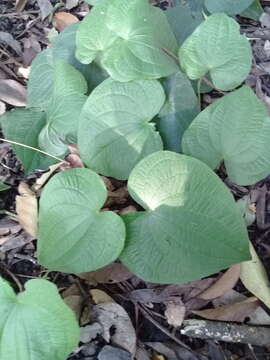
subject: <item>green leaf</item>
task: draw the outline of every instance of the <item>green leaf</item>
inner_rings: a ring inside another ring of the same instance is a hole
[[[259,0],[255,0],[250,6],[250,7],[245,10],[245,11],[240,14],[243,18],[244,17],[252,19],[256,21],[260,21],[259,20],[264,11]]]
[[[270,293],[269,280],[266,271],[251,242],[250,243],[250,252],[253,260],[241,263],[241,271],[240,278],[246,289],[256,296],[259,299],[270,309]]]
[[[39,360],[66,360],[67,357],[79,342],[79,328],[74,315],[68,307],[62,300],[58,293],[56,286],[48,281],[39,279],[30,280],[25,285],[26,290],[18,295],[17,298],[11,287],[2,279],[0,279],[0,356],[1,360],[20,360],[24,359]]]
[[[137,216],[125,217],[127,233],[126,245],[120,257],[122,263],[138,276],[147,281],[162,283],[186,282],[202,278],[244,260],[249,259],[248,242],[248,236],[245,224],[230,192],[218,177],[203,163],[193,158],[167,151],[161,151],[150,155],[139,163],[133,170],[128,181],[129,192],[134,200],[147,210]]]
[[[51,97],[53,85],[54,71],[54,64],[53,57],[51,49],[47,49],[38,54],[34,59],[32,63],[28,82],[27,93],[27,105],[30,107],[39,107],[44,109],[48,103]]]
[[[106,0],[94,7],[91,11],[80,24],[77,33],[77,46],[76,57],[84,64],[88,64],[97,59],[102,66],[115,80],[122,81],[127,81],[139,79],[156,79],[167,76],[177,71],[178,67],[173,57],[168,55],[168,53],[176,54],[177,50],[177,43],[164,14],[161,10],[150,5],[147,0]]]
[[[105,185],[99,176],[89,169],[80,169],[78,168],[65,171],[54,176],[45,187],[41,195],[40,203],[39,224],[38,249],[38,259],[41,264],[51,270],[61,271],[75,273],[92,271],[107,265],[117,259],[124,246],[125,236],[125,229],[124,224],[120,217],[113,212],[108,211],[104,212],[99,211],[106,201],[107,194]]]
[[[0,184],[0,192],[5,191],[11,188],[10,187],[10,186],[5,184]]]
[[[38,138],[40,132],[46,123],[46,116],[44,112],[36,109],[17,109],[5,113],[5,114],[0,117],[3,132],[6,139],[30,146],[39,149]],[[56,162],[55,160],[36,151],[17,145],[13,145],[16,154],[23,166],[25,173],[28,174],[32,171],[38,169],[47,169],[52,164]]]
[[[255,183],[267,176],[270,172],[270,145],[269,141],[270,133],[270,119],[267,109],[248,86],[243,87],[221,98],[209,106],[197,116],[185,133],[183,138],[182,145],[184,153],[195,157],[203,161],[213,169],[218,167],[223,160],[229,177],[234,182],[240,185],[250,185]]]
[[[70,25],[61,32],[58,36],[53,47],[53,55],[54,61],[63,60],[67,62],[71,65],[75,67],[79,71],[80,71],[85,78],[88,84],[88,88],[90,92],[106,78],[108,77],[108,74],[99,66],[94,62],[86,65],[81,63],[77,60],[75,56],[76,46],[76,33],[79,26],[79,22]]]
[[[234,15],[239,14],[245,10],[251,5],[254,0],[236,0],[238,1],[232,0],[205,0],[205,5],[207,9],[210,13],[225,13],[229,15]]]
[[[81,156],[86,165],[97,172],[103,175],[112,177],[123,180],[128,178],[130,172],[139,160],[151,153],[162,149],[162,142],[160,136],[155,130],[154,124],[150,122],[155,115],[159,112],[165,100],[165,94],[159,82],[155,80],[141,80],[125,83],[118,82],[112,79],[107,79],[92,92],[85,104],[81,113],[78,136],[78,143]]]
[[[178,42],[179,46],[184,42],[189,35],[203,22],[204,18],[201,11],[194,12],[190,8],[179,3],[177,3],[176,7],[170,8],[165,11],[165,14],[170,25]]]
[[[181,140],[184,133],[192,121],[200,111],[198,103],[198,99],[188,78],[183,73],[179,72],[178,73],[167,78],[162,83],[167,97],[164,105],[155,120],[156,125],[164,144],[165,149],[177,152],[181,152]]]
[[[202,78],[209,72],[213,83],[216,88],[226,91],[234,88],[242,83],[248,75],[251,68],[252,55],[250,45],[246,37],[239,34],[239,26],[236,21],[224,14],[213,14],[206,19],[187,39],[179,50],[179,56],[181,67],[187,74],[190,79],[194,80]]]

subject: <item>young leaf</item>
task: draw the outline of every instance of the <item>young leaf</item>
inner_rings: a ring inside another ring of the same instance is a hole
[[[107,79],[94,90],[89,97],[84,106],[81,113],[78,136],[78,141],[81,157],[88,167],[103,175],[117,178],[122,180],[127,179],[130,172],[139,160],[151,153],[162,149],[162,142],[159,134],[155,131],[154,124],[149,122],[159,111],[165,100],[165,94],[159,82],[155,80],[140,80],[124,83],[118,82],[112,79]]]
[[[239,14],[245,10],[251,5],[254,0],[236,0],[238,1],[232,0],[205,0],[205,5],[207,9],[210,13],[225,13],[229,15],[234,15]]]
[[[150,155],[139,163],[132,171],[128,181],[129,192],[135,201],[145,208],[145,212],[129,214],[123,216],[126,223],[127,235],[126,245],[120,257],[122,263],[138,276],[147,281],[162,283],[186,282],[198,279],[216,272],[229,266],[249,258],[247,231],[240,213],[230,192],[218,177],[203,163],[193,158],[167,151],[161,151]]]
[[[18,295],[17,298],[11,287],[2,279],[0,279],[0,356],[1,360],[19,360],[23,359],[40,360],[65,360],[69,354],[79,342],[79,328],[74,315],[68,307],[62,300],[58,293],[56,286],[48,281],[39,279],[30,280],[25,285],[26,290]]]
[[[77,48],[76,55],[79,61],[85,64],[91,63],[94,59],[98,59],[103,68],[116,80],[121,81],[127,81],[139,79],[156,79],[167,76],[177,71],[178,67],[173,57],[167,54],[176,54],[177,50],[177,42],[170,28],[165,15],[161,10],[150,5],[147,0],[106,0],[96,5],[80,24],[77,33]]]
[[[38,135],[46,123],[46,117],[45,113],[36,109],[16,109],[5,113],[5,114],[0,117],[1,125],[4,135],[7,140],[15,141],[35,148],[39,148],[38,139]],[[36,169],[46,169],[55,162],[55,160],[36,151],[17,145],[13,145],[16,154],[23,166],[25,173],[27,174]]]
[[[248,86],[243,87],[223,97],[209,106],[197,116],[185,133],[182,142],[182,146],[184,153],[195,157],[203,161],[213,169],[217,168],[223,159],[229,178],[234,182],[240,185],[251,185],[261,180],[270,173],[270,145],[269,141],[270,133],[270,120],[267,109]]]
[[[194,80],[202,78],[209,72],[213,83],[216,88],[226,91],[234,88],[242,83],[248,75],[251,68],[252,55],[250,45],[246,37],[239,34],[239,26],[236,21],[224,14],[214,14],[210,16],[200,25],[196,29],[186,40],[179,51],[179,56],[181,67],[187,74],[190,79]]]
[[[109,211],[103,212],[99,211],[105,202],[106,198],[106,188],[99,176],[89,169],[78,168],[65,171],[54,176],[45,187],[41,195],[40,204],[39,222],[38,253],[39,262],[43,265],[52,270],[76,273],[92,271],[102,267],[114,261],[119,255],[124,245],[125,237],[125,229],[124,224],[120,217],[114,213]]]
[[[162,82],[167,97],[166,101],[155,121],[158,130],[162,138],[165,149],[177,152],[181,152],[181,140],[184,133],[190,124],[192,120],[196,117],[199,112],[199,106],[198,99],[189,80],[184,73],[178,72],[178,73],[167,78]]]

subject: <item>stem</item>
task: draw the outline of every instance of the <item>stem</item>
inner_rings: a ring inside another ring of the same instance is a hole
[[[2,138],[0,138],[0,142],[1,141],[9,143],[20,146],[24,147],[28,149],[36,151],[54,159],[60,162],[62,162],[69,163],[63,159],[60,158],[50,154],[46,152],[41,150],[28,145],[13,141]]]
[[[200,94],[201,86],[202,78],[200,78],[197,83],[197,92],[198,98],[199,108],[201,111],[201,92]]]

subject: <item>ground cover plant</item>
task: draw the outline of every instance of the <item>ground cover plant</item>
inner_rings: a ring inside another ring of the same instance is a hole
[[[270,118],[264,104],[258,99],[251,88],[243,84],[251,69],[252,58],[250,42],[240,31],[238,23],[232,16],[250,10],[258,2],[239,0],[237,7],[233,1],[201,1],[188,25],[176,22],[187,10],[178,2],[175,8],[163,12],[144,0],[106,0],[95,2],[91,12],[79,23],[70,25],[54,40],[52,47],[41,52],[32,63],[28,86],[28,104],[26,108],[11,110],[0,117],[1,126],[6,139],[12,143],[26,174],[36,169],[44,169],[64,159],[70,150],[70,146],[76,144],[85,167],[59,172],[48,181],[41,193],[39,204],[37,250],[39,263],[49,270],[77,274],[99,269],[118,260],[141,279],[158,283],[182,283],[199,279],[250,259],[249,242],[245,221],[231,193],[216,172],[222,165],[233,183],[240,185],[252,185],[266,177],[270,171]],[[52,284],[45,280],[32,280],[27,283],[26,290],[17,296],[4,280],[0,285],[0,300],[5,313],[0,324],[1,359],[65,359],[78,341],[78,329],[74,317],[61,300]],[[108,194],[101,175],[127,181],[128,191],[140,210],[121,216],[104,208]],[[200,93],[215,88],[223,96],[203,110]],[[22,325],[25,316],[30,317],[32,326],[31,343],[27,343],[28,336]],[[45,344],[41,342],[42,335],[36,330],[38,321],[44,324],[42,331],[49,333]],[[16,332],[24,333],[20,343],[20,354],[15,351]],[[47,325],[48,316],[54,320]]]

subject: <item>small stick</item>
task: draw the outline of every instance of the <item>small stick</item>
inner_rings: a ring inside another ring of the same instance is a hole
[[[181,334],[184,335],[195,338],[206,339],[235,343],[239,343],[248,344],[259,346],[268,346],[270,337],[270,327],[255,326],[243,325],[239,325],[231,323],[222,322],[191,319],[192,320],[185,320],[183,324],[184,328],[181,330]]]

